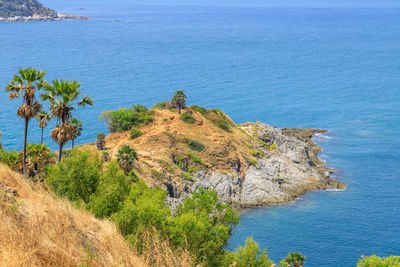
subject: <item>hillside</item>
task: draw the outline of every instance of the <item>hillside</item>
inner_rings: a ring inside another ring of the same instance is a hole
[[[315,133],[324,132],[320,130],[286,129],[282,130],[262,123],[248,123],[241,125],[235,125],[227,115],[217,109],[207,110],[196,106],[186,108],[183,112],[191,114],[193,120],[189,123],[182,120],[182,116],[177,111],[165,109],[153,109],[148,112],[155,119],[150,123],[139,128],[144,133],[137,138],[132,140],[128,131],[113,133],[106,137],[106,153],[114,159],[118,151],[124,144],[135,148],[139,156],[139,162],[136,166],[135,172],[151,187],[160,187],[169,191],[172,203],[177,202],[197,188],[201,187],[215,190],[220,198],[226,202],[242,207],[277,204],[289,202],[308,191],[321,189],[336,188],[344,188],[344,184],[330,179],[329,171],[317,157],[321,149],[310,139]],[[82,146],[96,152],[96,144]]]
[[[18,174],[11,171],[4,165],[0,164],[0,262],[1,266],[131,266],[146,266],[143,262],[129,247],[114,225],[107,221],[98,220],[88,213],[82,210],[78,210],[66,201],[59,200],[43,190],[26,181]]]
[[[16,21],[47,20],[77,19],[88,19],[84,17],[79,17],[58,13],[57,11],[48,8],[36,0],[0,0],[0,19],[10,21]]]

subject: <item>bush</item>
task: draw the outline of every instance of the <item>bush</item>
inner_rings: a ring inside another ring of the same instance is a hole
[[[198,112],[204,116],[207,117],[208,113],[208,110],[206,108],[195,105],[194,105],[190,107],[192,108],[190,109],[192,109]]]
[[[128,195],[130,190],[129,180],[120,169],[118,165],[114,160],[108,166],[105,172],[101,175],[98,187],[96,192],[92,195],[90,203],[88,204],[88,208],[93,211],[93,212],[97,218],[102,218],[111,216],[114,213],[119,211],[123,207],[123,203]]]
[[[135,139],[141,136],[143,133],[142,131],[136,128],[132,128],[130,132],[130,135],[131,139]]]
[[[400,265],[400,256],[396,256],[384,257],[382,258],[375,255],[368,257],[364,256],[358,261],[357,266],[358,267],[389,267],[394,266],[399,267]]]
[[[230,124],[228,122],[221,119],[218,119],[216,122],[217,126],[221,129],[228,132],[230,131]]]
[[[102,163],[99,159],[99,157],[94,157],[90,155],[90,152],[84,150],[83,152],[74,150],[68,158],[56,165],[50,167],[47,174],[46,179],[49,184],[51,189],[58,195],[67,198],[72,201],[78,202],[82,199],[85,203],[89,203],[91,196],[97,189],[102,168]]]
[[[187,157],[188,156],[192,159],[193,163],[196,163],[202,165],[206,165],[204,161],[202,159],[191,153],[187,153]]]
[[[154,106],[153,108],[162,110],[165,109],[169,109],[167,108],[172,107],[172,104],[168,101],[164,101],[162,102],[157,102]]]
[[[225,257],[223,266],[229,266],[236,261],[236,267],[245,267],[249,266],[260,267],[268,267],[274,264],[271,260],[269,260],[267,255],[267,251],[265,250],[258,256],[261,251],[257,243],[250,236],[245,242],[245,246],[237,248],[234,252],[228,252]]]
[[[125,109],[120,108],[116,111],[104,111],[100,117],[101,120],[105,120],[110,132],[114,132],[125,131],[130,130],[133,126],[138,127],[141,125],[146,125],[154,120],[152,116],[150,115],[148,110],[145,106],[141,105],[135,105],[131,107],[133,108]]]
[[[181,119],[185,122],[190,124],[194,124],[196,121],[196,120],[191,113],[187,112],[186,112],[181,115]]]
[[[223,248],[229,238],[233,228],[239,221],[239,214],[232,209],[230,205],[219,202],[216,193],[212,191],[200,189],[198,192],[193,193],[192,197],[186,198],[184,202],[178,209],[170,230],[170,239],[172,243],[180,247],[185,247],[186,245],[197,263],[205,262],[204,266],[219,266],[223,258],[224,252]]]
[[[205,146],[201,143],[194,140],[188,139],[186,139],[186,142],[190,148],[190,149],[201,152],[202,151],[205,149]]]

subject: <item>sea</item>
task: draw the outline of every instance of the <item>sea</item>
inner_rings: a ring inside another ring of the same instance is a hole
[[[0,23],[0,130],[3,134],[2,143],[6,149],[22,150],[24,122],[15,115],[21,100],[10,101],[3,89],[20,67],[33,67],[47,71],[46,79],[50,81],[56,78],[80,81],[82,94],[94,99],[94,107],[78,108],[72,115],[83,121],[83,133],[75,142],[81,144],[95,141],[97,133],[107,132],[106,124],[98,118],[101,112],[140,103],[150,107],[159,102],[170,99],[176,90],[185,90],[188,104],[221,109],[237,123],[260,121],[279,127],[299,127],[327,129],[329,133],[314,137],[324,150],[319,156],[326,161],[327,166],[338,170],[333,177],[348,185],[344,191],[318,191],[309,193],[287,205],[251,209],[244,212],[226,247],[231,250],[244,244],[247,237],[252,236],[274,261],[278,262],[290,252],[298,251],[306,256],[306,266],[354,266],[362,255],[400,255],[400,2],[387,0],[145,0],[44,0],[43,4],[63,12],[92,17],[89,21],[34,22],[24,23]],[[40,129],[33,119],[30,123],[28,143],[40,143]],[[45,133],[45,143],[56,150],[56,145],[50,138],[48,129]]]

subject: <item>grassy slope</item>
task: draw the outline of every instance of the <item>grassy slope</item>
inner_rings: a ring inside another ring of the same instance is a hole
[[[6,18],[10,17],[19,16],[31,16],[36,14],[39,15],[45,15],[49,16],[53,15],[57,15],[57,12],[51,9],[44,7],[41,3],[36,0],[0,0],[0,17]]]
[[[67,202],[57,199],[43,190],[26,181],[18,174],[11,171],[0,163],[0,266],[82,266],[86,264],[94,266],[146,266],[143,262],[129,247],[112,223],[95,219],[91,214],[75,208]]]
[[[183,180],[188,173],[181,170],[171,159],[171,154],[185,157],[189,159],[189,163],[194,168],[206,170],[217,171],[228,174],[235,173],[234,166],[240,161],[240,174],[243,176],[245,174],[249,159],[256,160],[246,144],[253,143],[252,146],[257,146],[257,142],[250,135],[243,132],[227,117],[232,126],[229,132],[220,129],[213,121],[212,115],[206,117],[188,107],[185,111],[192,111],[193,115],[196,119],[196,123],[189,124],[182,121],[178,112],[173,112],[169,110],[156,110],[154,115],[155,121],[139,129],[144,133],[138,139],[131,140],[128,132],[113,133],[106,137],[107,146],[107,151],[113,159],[120,148],[124,145],[129,145],[133,147],[137,150],[139,157],[139,165],[136,171],[140,177],[145,180],[147,184],[151,186],[161,184],[167,181],[173,180],[178,182]],[[200,152],[191,150],[187,144],[185,138],[197,141],[205,145],[205,149]],[[187,154],[191,153],[202,160],[205,164],[195,164]],[[89,149],[93,151],[97,151],[94,144],[91,144],[82,146],[83,149]]]

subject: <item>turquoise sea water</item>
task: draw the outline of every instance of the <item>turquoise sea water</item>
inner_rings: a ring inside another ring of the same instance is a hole
[[[271,258],[278,262],[288,251],[299,251],[307,256],[307,266],[354,266],[361,254],[400,255],[400,44],[400,4],[396,1],[218,1],[163,1],[45,0],[46,4],[59,10],[94,17],[89,21],[70,21],[39,23],[0,23],[0,84],[2,88],[19,67],[32,66],[47,70],[49,79],[57,77],[80,80],[84,93],[94,98],[96,106],[76,112],[76,116],[85,122],[83,135],[76,143],[93,142],[97,133],[106,131],[104,123],[97,118],[102,111],[142,103],[151,106],[157,102],[170,98],[174,91],[183,89],[189,97],[189,104],[220,108],[227,113],[238,123],[258,120],[280,127],[311,127],[329,129],[330,135],[317,139],[325,151],[321,154],[328,166],[338,169],[336,177],[346,183],[347,190],[339,192],[313,192],[288,205],[255,209],[244,213],[229,243],[230,250],[242,244],[247,236],[253,236],[262,248],[267,248]],[[0,130],[3,134],[3,143],[7,149],[22,149],[23,121],[15,116],[17,104],[10,104],[4,91],[0,91]],[[30,128],[29,142],[39,142],[41,132],[32,121]],[[55,148],[48,135],[45,142]]]

